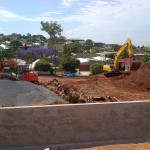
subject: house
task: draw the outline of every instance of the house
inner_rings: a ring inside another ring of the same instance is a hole
[[[4,34],[0,34],[0,41],[4,38]]]
[[[93,45],[94,48],[102,48],[106,46],[106,44],[104,43],[98,42],[94,42]]]
[[[0,49],[8,49],[8,47],[6,45],[2,44],[0,45]]]
[[[76,53],[78,54],[74,54],[74,57],[78,59],[80,62],[79,71],[81,75],[86,76],[90,74],[90,70],[89,72],[90,68],[90,65],[95,63],[99,63],[101,61],[105,61],[110,59],[108,58],[106,58],[101,56],[91,57],[91,54],[87,53]]]
[[[54,45],[54,46],[57,51],[62,52],[64,51],[64,47],[65,43],[63,42],[61,42]]]
[[[26,43],[28,41],[24,38],[20,38],[22,39],[18,40],[22,43]]]
[[[85,40],[78,38],[69,38],[71,39],[67,39],[67,41],[72,41],[70,42],[83,44],[85,43]]]
[[[116,54],[118,52],[110,52],[106,51],[108,52],[105,51],[104,52],[98,53],[96,53],[98,57],[99,56],[104,57],[105,58],[109,56],[111,54]]]

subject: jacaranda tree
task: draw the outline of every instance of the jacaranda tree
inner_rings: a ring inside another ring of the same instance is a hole
[[[60,58],[59,54],[57,50],[53,48],[47,49],[49,48],[45,48],[41,47],[43,48],[29,48],[26,50],[20,50],[18,51],[19,55],[19,58],[24,60],[28,57],[26,56],[30,56],[30,59],[30,60],[34,61],[38,59],[41,59],[44,53],[46,55],[51,63],[55,64],[55,66],[57,65]],[[31,58],[32,57],[33,55],[33,58]]]

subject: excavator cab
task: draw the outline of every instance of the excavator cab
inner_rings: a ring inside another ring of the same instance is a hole
[[[121,71],[125,71],[126,69],[125,62],[119,62],[119,70]]]

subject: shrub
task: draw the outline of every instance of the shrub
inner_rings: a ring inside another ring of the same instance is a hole
[[[36,63],[34,69],[37,71],[49,72],[48,71],[51,73],[53,72],[52,66],[49,62],[42,59]]]
[[[99,74],[103,72],[103,65],[106,63],[102,62],[99,62],[101,63],[91,64],[90,67],[90,71],[91,75],[94,75]]]

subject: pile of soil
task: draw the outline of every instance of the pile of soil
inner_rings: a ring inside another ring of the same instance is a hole
[[[64,101],[59,97],[54,93],[55,92],[50,91],[46,88],[40,85],[37,85],[29,82],[23,81],[18,81],[4,80],[0,80],[0,92],[1,90],[0,99],[0,106],[3,107],[21,106],[30,105],[49,104]]]
[[[122,83],[125,87],[125,85],[128,86],[133,86],[134,88],[146,91],[150,90],[150,63],[146,63],[142,65],[137,71],[133,72],[122,81]]]

